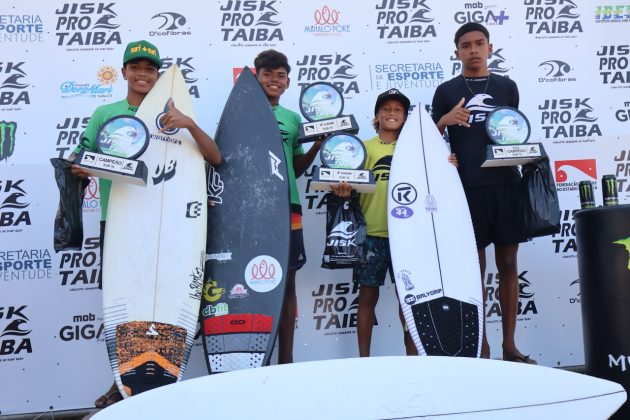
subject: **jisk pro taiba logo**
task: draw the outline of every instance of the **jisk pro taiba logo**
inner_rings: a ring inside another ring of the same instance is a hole
[[[554,139],[554,142],[566,142],[558,139],[575,139],[570,142],[585,141],[593,136],[603,136],[598,123],[598,118],[595,116],[593,107],[589,104],[590,98],[565,98],[557,99],[545,99],[543,103],[537,107],[540,112],[541,127],[544,133],[544,138]]]
[[[102,46],[109,47],[104,49],[112,49],[114,45],[121,45],[121,39],[120,32],[116,30],[120,26],[116,21],[119,17],[115,10],[116,2],[106,3],[65,3],[55,10],[57,17],[56,29],[57,45],[70,47],[66,50],[81,50],[77,47],[94,46]]]
[[[29,91],[27,89],[30,85],[25,81],[27,74],[23,68],[26,62],[14,62],[9,61],[5,62],[0,62],[0,107],[7,105],[13,105],[15,110],[22,109],[14,107],[22,104],[29,105],[30,103]]]
[[[599,70],[603,85],[609,85],[613,88],[626,87],[630,87],[630,44],[622,45],[605,45],[596,53],[599,61]]]
[[[275,0],[270,1],[266,0],[228,0],[220,2],[219,10],[220,18],[220,29],[222,36],[222,41],[229,42],[233,45],[240,45],[257,46],[261,43],[266,43],[276,41],[283,41],[284,37],[280,26],[282,22],[278,20],[279,16],[279,12],[276,8],[281,4]],[[268,46],[273,46],[276,44],[271,44]]]
[[[388,43],[397,43],[403,40],[407,41],[412,40],[419,42],[424,42],[437,36],[435,26],[433,23],[434,19],[431,15],[432,9],[428,4],[428,0],[381,0],[375,5],[376,15],[376,26],[379,38],[387,40]]]
[[[349,98],[352,93],[359,94],[360,90],[356,80],[357,72],[352,61],[352,54],[336,54],[310,55],[306,55],[296,62],[298,69],[297,71],[298,87],[303,88],[313,83],[324,81],[332,83],[335,87],[341,91],[346,99]]]
[[[524,0],[525,10],[525,24],[529,34],[533,34],[538,38],[544,38],[555,35],[563,35],[571,38],[577,36],[574,34],[583,32],[577,5],[573,0]]]
[[[21,357],[10,357],[13,356],[22,356],[33,352],[31,341],[29,336],[32,331],[29,325],[28,310],[28,305],[10,306],[0,307],[0,358],[0,362],[7,362],[21,359]]]

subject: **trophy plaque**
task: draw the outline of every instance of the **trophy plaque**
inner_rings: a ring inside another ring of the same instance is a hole
[[[329,136],[322,144],[320,150],[320,159],[323,166],[321,167],[314,166],[312,181],[310,183],[309,190],[314,191],[318,190],[327,191],[331,189],[330,185],[335,184],[342,181],[346,182],[359,192],[373,192],[376,187],[373,174],[370,170],[362,169],[366,159],[366,150],[364,144],[357,136],[346,133],[340,133]]]
[[[106,121],[98,132],[96,143],[97,153],[84,150],[79,154],[76,163],[87,169],[95,176],[107,179],[126,182],[138,185],[146,186],[147,176],[147,168],[143,161],[136,160],[148,148],[149,133],[145,124],[138,118],[134,116],[116,116]]]
[[[359,128],[353,115],[342,116],[344,104],[344,99],[342,93],[332,84],[325,82],[318,82],[309,85],[304,88],[300,96],[300,110],[302,114],[309,122],[300,125],[298,139],[300,143],[315,141],[317,137],[328,135],[332,133],[341,131],[354,134],[358,133]]]
[[[531,131],[530,123],[524,114],[515,108],[509,107],[498,107],[487,116],[486,123],[486,131],[491,140],[494,144],[487,146],[487,150],[486,161],[480,166],[485,167],[514,166],[537,161],[546,156],[542,143],[526,143],[529,139]]]

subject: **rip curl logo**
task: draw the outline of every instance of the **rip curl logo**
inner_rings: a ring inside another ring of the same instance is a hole
[[[9,157],[12,156],[15,149],[15,141],[17,126],[17,122],[1,121],[0,124],[0,162],[4,160],[8,160]]]

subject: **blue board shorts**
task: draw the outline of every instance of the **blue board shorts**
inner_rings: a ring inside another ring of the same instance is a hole
[[[362,286],[378,287],[384,285],[386,275],[388,271],[392,282],[394,282],[394,278],[390,252],[389,242],[389,238],[377,237],[368,235],[366,239],[366,264],[358,268],[353,268],[353,281]]]

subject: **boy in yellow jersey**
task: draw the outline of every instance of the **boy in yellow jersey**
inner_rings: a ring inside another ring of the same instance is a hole
[[[396,143],[407,117],[411,101],[397,89],[391,89],[380,94],[376,100],[373,124],[378,135],[364,142],[367,153],[365,168],[373,171],[377,189],[372,193],[360,194],[360,205],[365,218],[367,230],[366,257],[366,265],[353,269],[353,281],[360,283],[357,323],[357,330],[359,353],[362,358],[370,355],[371,339],[375,318],[375,308],[379,298],[379,292],[388,271],[393,279],[387,224],[387,203],[389,172]],[[332,186],[334,195],[344,198],[350,197],[352,187],[343,182]],[[417,355],[417,350],[405,327],[404,340],[407,355]],[[457,163],[455,156],[451,155],[448,160],[453,164]],[[399,310],[400,321],[405,325],[402,314]]]

